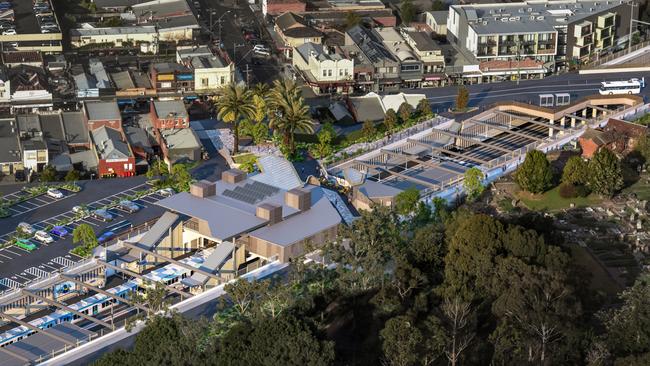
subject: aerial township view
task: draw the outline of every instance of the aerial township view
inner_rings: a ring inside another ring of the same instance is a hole
[[[650,0],[0,0],[0,366],[43,365],[258,365],[262,366],[345,365],[537,365],[650,366],[650,99]]]

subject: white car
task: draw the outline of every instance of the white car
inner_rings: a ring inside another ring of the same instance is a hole
[[[25,222],[20,222],[17,227],[17,231],[27,234],[31,234],[30,235],[34,233],[34,228],[29,224]]]
[[[40,230],[35,233],[34,238],[35,239],[43,243],[50,243],[54,241],[51,235],[44,231]]]
[[[264,45],[260,44],[257,44],[253,46],[253,50],[260,50],[269,52],[268,51],[268,50]]]
[[[47,190],[47,195],[54,198],[59,199],[63,198],[64,197],[63,193],[59,190],[57,189],[51,188]]]
[[[89,212],[90,211],[86,208],[82,206],[75,206],[72,208],[72,212],[76,214],[88,214]]]
[[[176,193],[173,188],[163,188],[165,189],[160,189],[157,193],[162,196],[164,197],[168,197],[171,196]]]
[[[11,29],[7,29],[2,32],[2,35],[16,35],[17,33],[15,29],[13,29],[9,28]]]
[[[255,54],[260,55],[266,56],[270,56],[270,54],[267,50],[263,49],[255,49],[253,50]]]

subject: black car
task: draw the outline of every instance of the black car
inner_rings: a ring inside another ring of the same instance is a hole
[[[17,182],[21,182],[25,181],[26,177],[24,170],[17,170],[14,175],[15,177],[15,181]]]

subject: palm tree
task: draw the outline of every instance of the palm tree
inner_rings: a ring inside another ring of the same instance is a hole
[[[314,124],[310,114],[309,107],[304,103],[304,99],[301,97],[292,97],[282,104],[282,114],[273,119],[273,128],[281,132],[284,136],[285,145],[289,147],[291,156],[295,153],[295,133],[314,133]]]
[[[255,84],[251,90],[252,90],[253,94],[260,97],[264,99],[267,99],[270,92],[270,88],[268,84],[264,83],[259,83]]]
[[[239,146],[239,125],[242,119],[253,119],[255,114],[255,107],[253,101],[253,94],[249,89],[242,85],[238,85],[231,83],[223,87],[223,94],[216,99],[217,109],[217,117],[227,123],[233,123],[234,144],[233,153],[237,155]]]

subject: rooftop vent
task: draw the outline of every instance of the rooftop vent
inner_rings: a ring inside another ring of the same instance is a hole
[[[293,189],[285,193],[285,204],[290,207],[302,211],[308,210],[311,206],[311,191],[303,189],[297,188]]]
[[[282,221],[282,206],[277,205],[269,203],[264,203],[256,207],[256,216],[264,220],[267,220],[269,225],[272,225],[281,221]]]
[[[229,169],[231,170],[224,171],[222,174],[222,180],[227,183],[234,184],[238,183],[242,181],[247,177],[246,173],[238,169]]]
[[[216,187],[215,183],[206,180],[202,180],[194,183],[190,186],[190,193],[194,196],[201,198],[204,198],[216,195]]]

